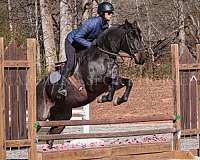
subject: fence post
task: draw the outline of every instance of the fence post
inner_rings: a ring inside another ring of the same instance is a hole
[[[37,160],[35,139],[36,137],[36,131],[34,127],[34,123],[36,122],[36,40],[34,39],[29,38],[28,40],[27,38],[27,60],[28,60],[30,64],[30,68],[28,69],[27,84],[27,90],[28,96],[27,94],[28,102],[28,139],[31,140],[31,146],[29,150],[29,160]]]
[[[172,62],[172,78],[174,82],[174,92],[173,90],[174,96],[174,113],[176,117],[175,127],[178,129],[181,129],[180,105],[180,86],[179,69],[179,48],[178,44],[172,44],[171,46]],[[173,136],[174,141],[173,146],[175,150],[179,150],[180,148],[180,133],[181,133],[180,131]]]
[[[5,121],[5,95],[4,90],[5,92],[4,87],[4,49],[3,38],[0,38],[0,119],[1,117],[0,124],[0,159],[2,160],[6,159],[6,146],[5,141],[6,143],[6,138]]]
[[[200,127],[200,109],[199,104],[200,106],[199,98],[200,100],[200,94],[199,94],[198,93],[198,97],[197,103],[198,109],[197,110],[198,114],[197,117],[198,115],[197,123],[198,127],[197,125],[198,130]],[[200,64],[200,44],[197,44],[196,46],[197,60],[197,64]],[[200,89],[200,83],[199,85],[200,77],[200,71],[198,70],[197,78],[198,92],[199,93]],[[199,144],[198,155],[200,155],[200,137],[198,133]]]
[[[89,120],[90,119],[89,112],[89,104],[88,104],[84,106],[83,107],[84,115],[83,116],[84,120]],[[90,126],[88,125],[84,125],[83,128],[83,132],[85,133],[89,133],[90,131]]]

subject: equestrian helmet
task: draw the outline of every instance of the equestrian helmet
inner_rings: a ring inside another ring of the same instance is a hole
[[[113,12],[114,10],[114,8],[112,4],[108,2],[103,2],[98,5],[97,13],[99,14],[107,12]]]

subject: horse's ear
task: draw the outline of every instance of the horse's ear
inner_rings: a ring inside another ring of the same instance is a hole
[[[136,27],[138,26],[138,25],[137,21],[135,21],[131,24]]]
[[[125,23],[125,28],[127,29],[130,24],[130,23],[126,18]]]
[[[131,24],[126,18],[125,23],[126,25],[130,25]]]

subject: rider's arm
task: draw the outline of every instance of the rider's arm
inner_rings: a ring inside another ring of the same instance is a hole
[[[91,20],[88,20],[84,22],[79,28],[77,33],[75,34],[74,39],[75,41],[88,48],[91,46],[91,42],[86,39],[86,35],[88,35],[92,30],[95,26],[95,22],[94,24]]]

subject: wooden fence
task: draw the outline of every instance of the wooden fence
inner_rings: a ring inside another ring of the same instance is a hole
[[[150,135],[163,134],[172,134],[173,136],[171,142],[167,141],[158,143],[135,144],[117,145],[108,146],[95,148],[75,149],[70,150],[70,149],[60,151],[60,150],[54,151],[56,150],[44,150],[46,151],[38,150],[38,159],[42,160],[46,159],[50,159],[54,160],[55,159],[63,160],[70,159],[68,160],[75,159],[104,159],[109,158],[113,159],[117,158],[118,159],[122,159],[126,158],[127,159],[150,158],[163,158],[167,157],[169,158],[173,158],[172,153],[174,154],[173,150],[174,151],[178,149],[179,143],[178,133],[179,131],[176,127],[172,125],[171,127],[168,127],[156,129],[152,129],[124,131],[124,130],[116,132],[110,132],[92,133],[82,134],[84,133],[76,134],[72,133],[64,134],[41,135],[37,135],[37,141],[56,140],[68,140],[77,139],[100,138],[107,138],[126,137]],[[175,123],[175,116],[165,115],[155,115],[153,116],[147,116],[133,117],[128,119],[106,120],[81,120],[59,121],[51,121],[45,122],[43,121],[39,122],[40,127],[66,126],[92,125],[97,125],[120,124],[131,124],[138,123],[142,124],[142,122],[148,123],[170,121]],[[187,156],[184,157],[187,158]]]
[[[31,160],[36,160],[36,148],[35,139],[36,133],[34,127],[33,127],[36,120],[36,62],[35,58],[36,56],[36,43],[35,39],[27,39],[27,43],[26,50],[19,49],[14,41],[5,51],[4,48],[3,38],[0,38],[0,101],[0,115],[1,119],[0,124],[0,159],[6,159],[6,148],[15,147],[28,147],[29,157],[27,157]]]
[[[196,58],[191,54],[187,48],[185,48],[183,55],[179,56],[179,48],[177,44],[173,44],[172,47],[173,72],[173,76],[175,81],[175,98],[176,96],[175,103],[175,108],[180,115],[181,120],[179,121],[178,125],[181,129],[182,136],[193,135],[199,135],[200,133],[199,124],[200,126],[200,109],[199,105],[200,93],[200,82],[199,84],[200,76],[200,44],[197,45],[196,50]]]
[[[27,39],[27,44],[26,51],[19,50],[13,42],[12,46],[4,50],[3,38],[0,38],[0,102],[0,115],[1,119],[0,124],[0,159],[6,159],[6,147],[29,147],[29,159],[33,160],[37,159],[36,144],[35,145],[36,133],[33,126],[36,121],[36,65],[35,61],[36,51],[36,43],[34,39]],[[175,138],[174,141],[174,150],[180,149],[180,144],[178,140],[178,136],[175,134],[178,128],[182,128],[182,134],[185,135],[200,134],[199,125],[200,110],[198,106],[199,102],[200,94],[198,93],[199,89],[199,75],[200,66],[199,62],[200,49],[200,45],[197,45],[197,61],[193,58],[187,49],[185,51],[183,55],[179,58],[179,54],[178,45],[174,44],[171,47],[172,51],[173,67],[173,77],[175,81],[175,113],[177,120],[180,114],[181,121],[177,121],[174,127],[161,130],[150,130],[145,132],[139,131],[134,131],[127,133],[119,133],[110,134],[106,133],[74,135],[70,134],[66,135],[42,135],[37,138],[41,140],[54,139],[79,138],[105,137],[112,136],[128,136],[152,134],[173,133]],[[106,122],[79,121],[73,122],[73,125],[80,124],[87,125],[119,123],[125,123],[125,121],[120,121],[112,122],[104,121]],[[40,126],[47,126],[58,125],[57,122],[40,122]],[[71,121],[63,121],[58,123],[61,125],[70,125]],[[153,119],[141,117],[140,121],[150,121]],[[139,119],[135,120],[131,120],[131,122],[139,122]],[[130,146],[126,146],[124,150],[128,150]],[[47,154],[41,152],[39,156]],[[48,154],[53,156],[54,152]],[[113,151],[112,147],[109,152],[113,152]],[[119,147],[114,152],[119,151]],[[175,120],[171,118],[167,120]],[[62,157],[62,153],[58,154]],[[98,151],[94,152],[98,154]],[[157,150],[155,144],[155,149]]]

